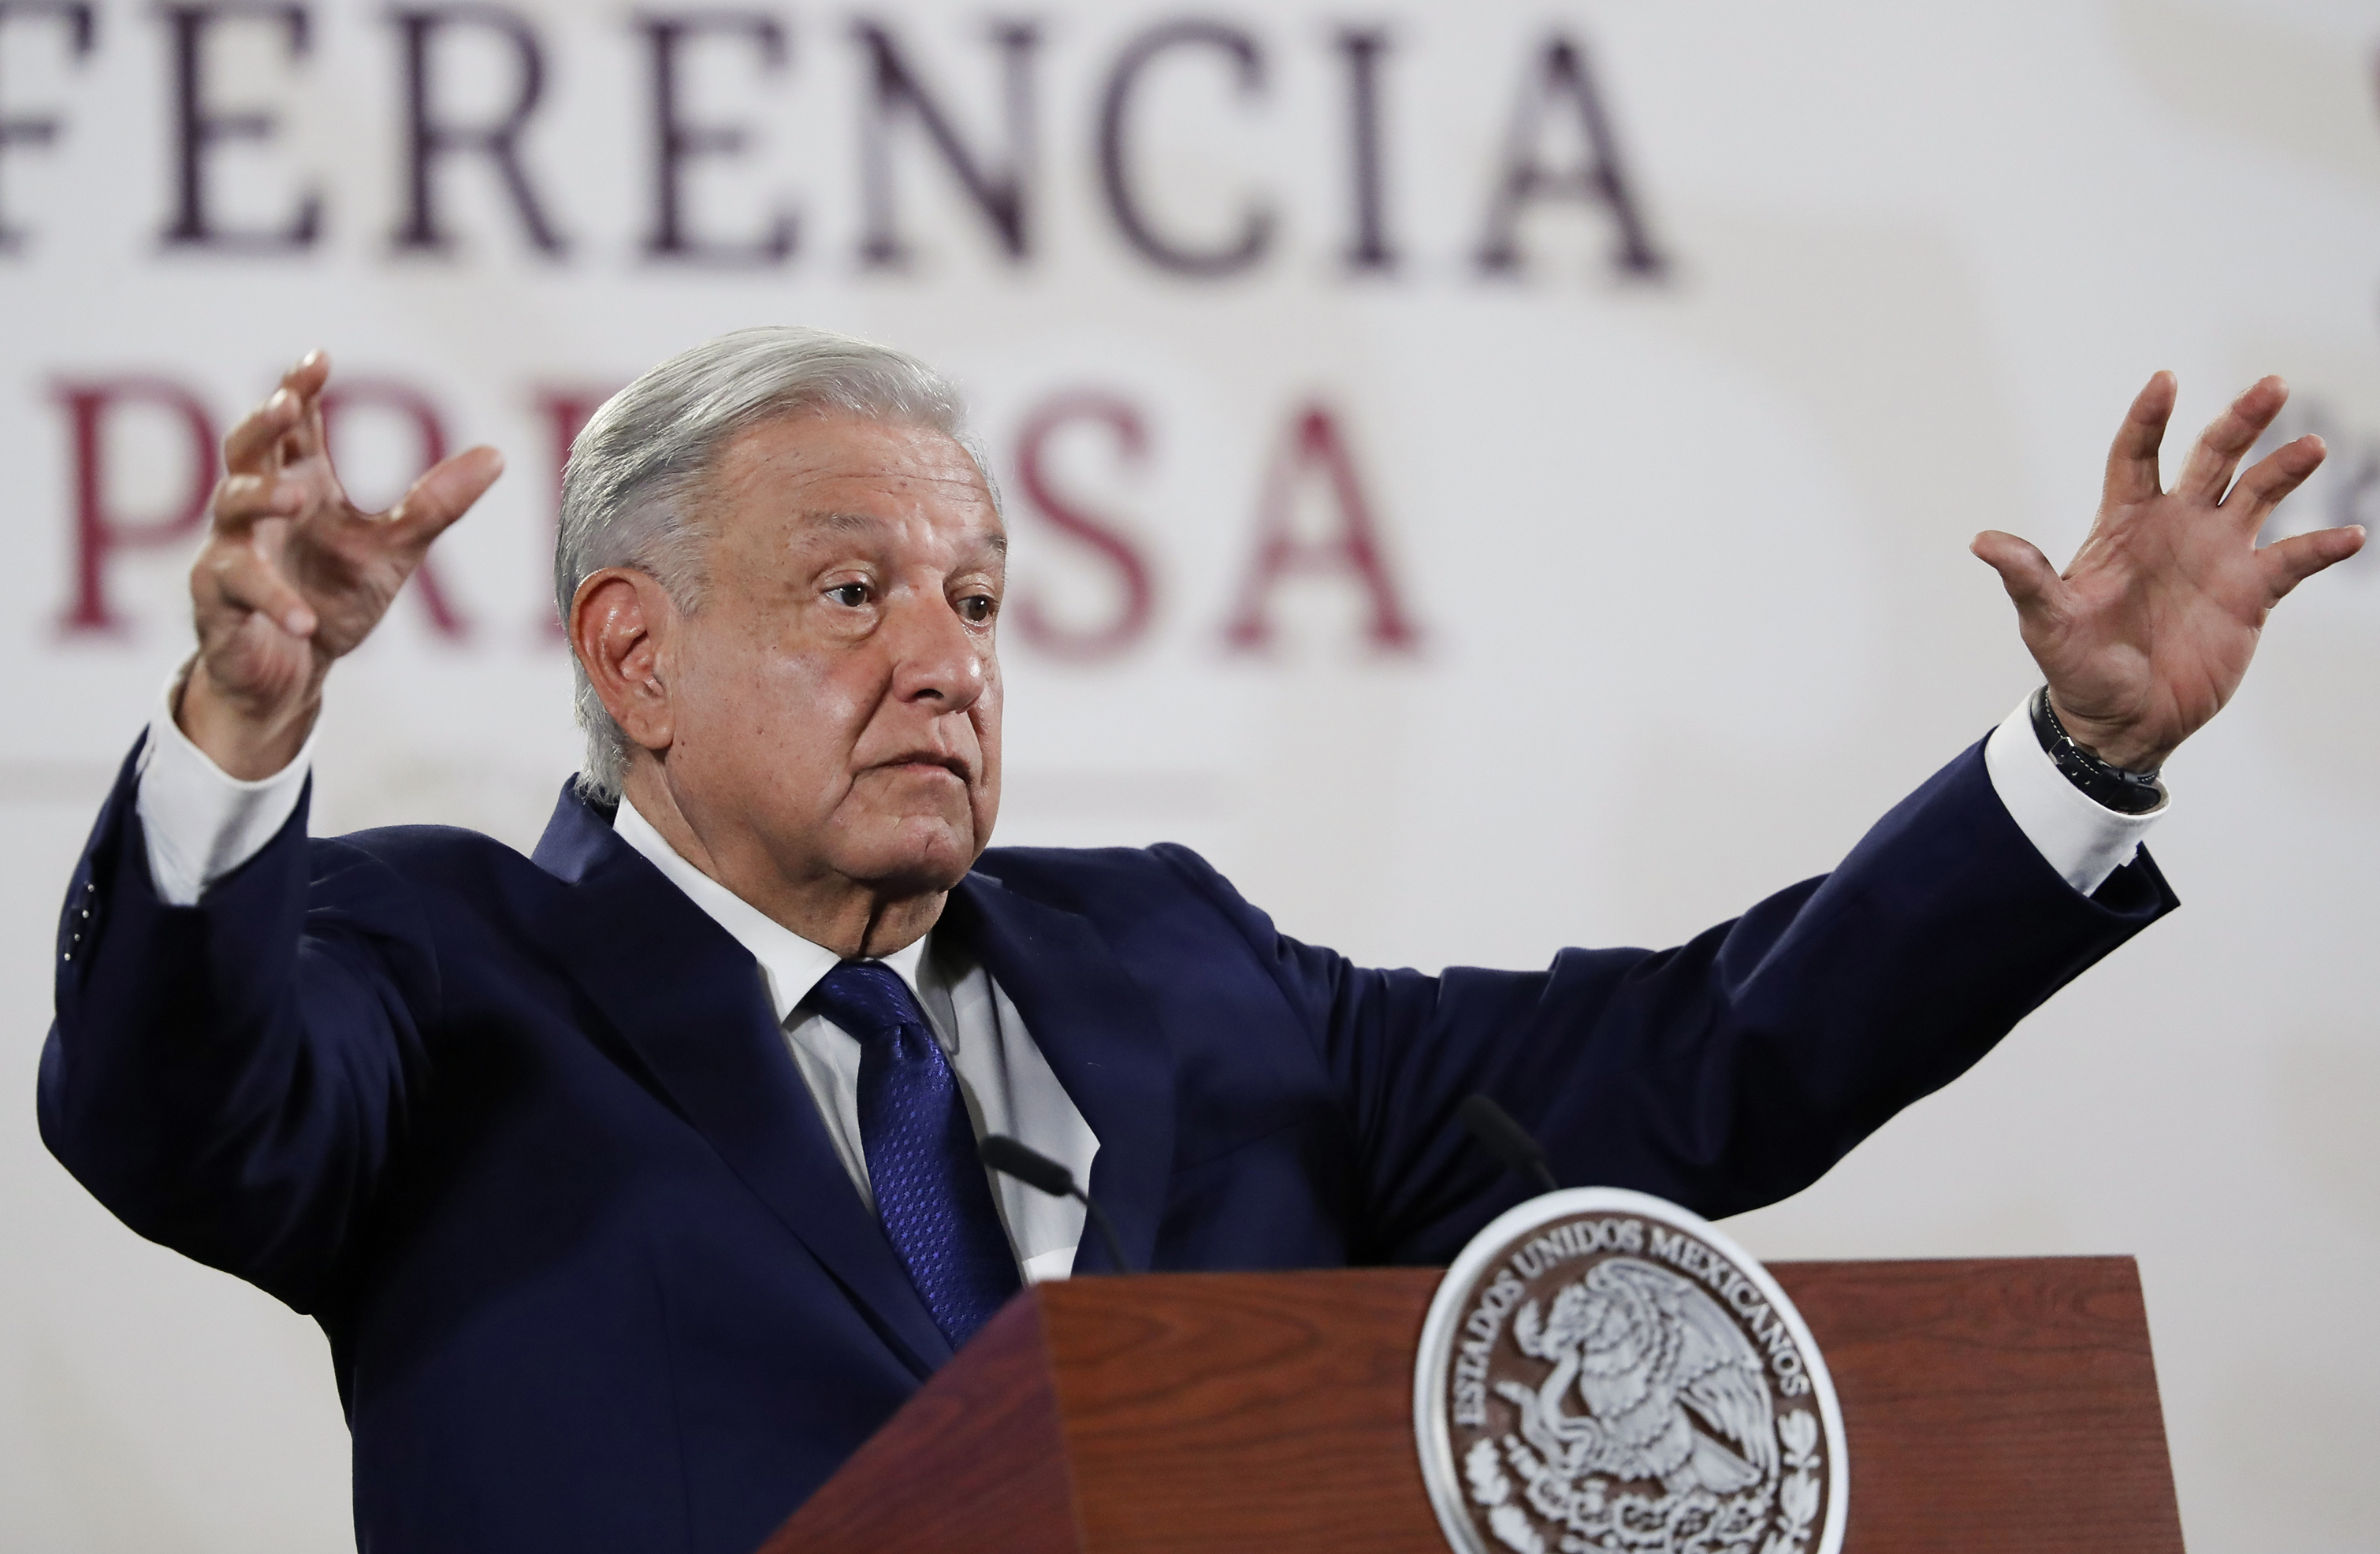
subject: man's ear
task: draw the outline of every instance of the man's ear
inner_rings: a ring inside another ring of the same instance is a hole
[[[579,584],[573,600],[568,629],[571,647],[607,710],[633,744],[657,754],[667,749],[674,741],[674,717],[661,666],[663,642],[679,623],[674,603],[655,578],[639,569],[614,567],[592,573]]]

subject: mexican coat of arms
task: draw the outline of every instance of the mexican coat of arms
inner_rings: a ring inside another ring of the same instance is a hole
[[[1483,1231],[1449,1271],[1426,1320],[1415,1384],[1415,1420],[1424,1476],[1443,1529],[1458,1554],[1837,1554],[1848,1503],[1841,1418],[1823,1362],[1798,1314],[1768,1273],[1707,1222],[1661,1199],[1614,1188],[1552,1192],[1510,1211]]]

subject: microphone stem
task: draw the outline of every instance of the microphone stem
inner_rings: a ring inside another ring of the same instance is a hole
[[[1081,1188],[1074,1187],[1073,1196],[1085,1205],[1088,1218],[1099,1234],[1114,1272],[1130,1274],[1134,1270],[1125,1257],[1121,1241],[1110,1218],[1104,1209]]]

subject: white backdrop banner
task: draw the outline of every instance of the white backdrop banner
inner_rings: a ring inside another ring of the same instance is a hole
[[[0,496],[14,604],[0,630],[16,688],[0,773],[0,1544],[16,1550],[321,1550],[346,1541],[345,1434],[320,1334],[261,1294],[136,1240],[48,1159],[31,1123],[53,911],[100,795],[188,641],[186,576],[219,435],[307,347],[333,353],[334,445],[359,500],[389,497],[437,454],[492,441],[511,468],[330,687],[316,828],[441,819],[529,844],[577,754],[548,578],[559,453],[594,404],[660,357],[744,323],[808,322],[899,344],[961,380],[1003,487],[1015,543],[1004,842],[1194,844],[1294,933],[1380,963],[1537,965],[1561,943],[1673,942],[1835,861],[1876,815],[2003,716],[2035,682],[1997,581],[1964,544],[1998,527],[2070,554],[2095,507],[2106,441],[2152,369],[2176,368],[2189,430],[2265,370],[2298,386],[2282,431],[2322,431],[2332,460],[2281,515],[2285,530],[2380,518],[2380,138],[2373,6],[2289,0],[1904,6],[1734,0],[1329,5],[563,4],[561,0],[5,0],[0,6]],[[2380,832],[2380,555],[2315,580],[2280,610],[2241,698],[2169,767],[2176,802],[2154,845],[2187,907],[2061,995],[1972,1075],[1893,1124],[1813,1191],[1730,1227],[1764,1257],[2137,1252],[2144,1273],[2188,1535],[2207,1547],[2368,1548],[2362,1427],[2380,1371],[2362,1296],[2380,1274],[2380,1056],[2368,970]]]

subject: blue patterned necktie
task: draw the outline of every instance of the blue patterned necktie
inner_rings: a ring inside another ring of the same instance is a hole
[[[896,972],[879,962],[844,961],[820,981],[805,1002],[862,1044],[857,1106],[861,1140],[878,1213],[892,1244],[937,1325],[954,1349],[961,1345],[1020,1287],[1019,1272],[994,1203],[957,1078],[913,995]]]

